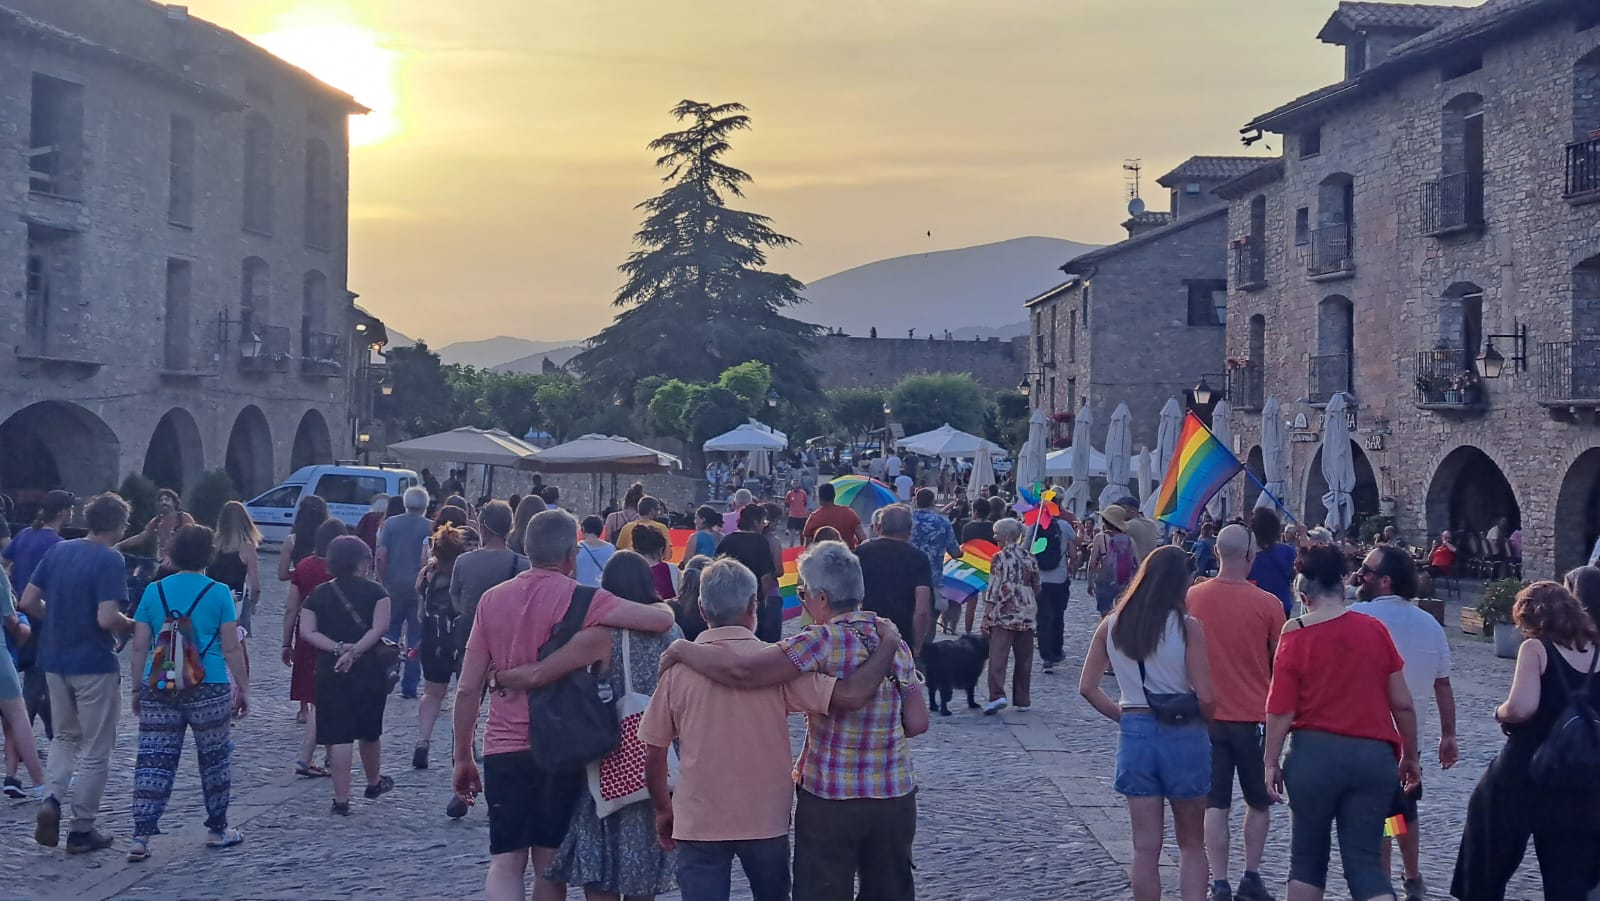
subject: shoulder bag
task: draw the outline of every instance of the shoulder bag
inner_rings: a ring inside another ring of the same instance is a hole
[[[548,685],[528,692],[530,752],[536,765],[549,772],[569,772],[579,770],[611,753],[619,745],[620,731],[616,706],[608,685],[603,685],[589,667],[568,674]],[[596,589],[579,585],[574,592],[565,615],[538,653],[538,660],[544,660],[571,640],[581,630]]]
[[[1600,648],[1595,649],[1588,671],[1576,686],[1568,679],[1560,653],[1551,642],[1546,641],[1547,668],[1554,668],[1566,695],[1566,701],[1548,734],[1531,758],[1530,774],[1534,783],[1544,788],[1571,791],[1591,791],[1600,777],[1600,718],[1597,714],[1591,691],[1595,672],[1600,663]]]
[[[1137,662],[1141,680],[1141,686],[1147,703],[1157,721],[1162,724],[1178,726],[1192,725],[1201,722],[1203,718],[1197,694],[1192,690],[1180,693],[1154,693],[1149,690],[1146,683],[1146,667],[1142,659]],[[1185,656],[1187,652],[1187,630],[1185,622],[1179,629],[1185,645]]]
[[[635,690],[631,676],[631,633],[618,629],[617,634],[622,646],[623,696],[615,703],[619,721],[619,740],[617,748],[602,759],[588,764],[587,769],[589,790],[596,806],[597,816],[602,819],[626,807],[649,798],[646,767],[646,747],[638,738],[639,726],[651,697]],[[675,747],[668,745],[667,752],[669,789],[676,784],[679,762]]]
[[[379,641],[369,649],[370,657],[374,664],[387,671],[392,669],[400,662],[400,645],[386,637],[380,637]],[[346,611],[357,624],[363,627],[363,632],[370,631],[371,624],[368,618],[361,616],[348,600],[335,580],[330,580],[327,584]]]

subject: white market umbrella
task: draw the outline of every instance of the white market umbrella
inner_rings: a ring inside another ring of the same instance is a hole
[[[536,455],[536,449],[502,431],[463,427],[453,430],[390,444],[387,450],[399,456],[435,464],[479,464],[489,466],[514,466]]]
[[[1253,505],[1257,508],[1276,507],[1285,499],[1289,477],[1289,452],[1278,399],[1270,396],[1263,405],[1261,443],[1263,458],[1263,480],[1266,486]]]
[[[1093,414],[1086,402],[1080,410],[1074,424],[1073,451],[1084,449],[1084,453],[1074,453],[1071,462],[1071,481],[1065,493],[1065,500],[1074,514],[1080,517],[1086,516],[1090,497],[1090,488],[1089,484],[1091,464],[1094,453],[1091,441],[1091,430],[1093,423]]]
[[[788,444],[786,435],[752,421],[704,442],[703,450],[710,452],[753,452],[780,451],[787,449]]]
[[[589,434],[553,447],[541,450],[530,459],[521,464],[521,468],[544,472],[638,474],[658,473],[681,467],[681,461],[675,456],[646,447],[623,437]]]
[[[1156,479],[1164,482],[1181,433],[1184,416],[1183,409],[1176,397],[1172,395],[1163,407],[1160,414],[1155,452]],[[1141,506],[1141,511],[1148,517],[1154,517],[1159,491],[1151,495]]]
[[[994,484],[996,480],[991,454],[986,443],[979,446],[975,455],[970,477],[966,491],[969,500],[976,500],[982,487]]]
[[[1353,522],[1353,492],[1356,480],[1350,446],[1349,430],[1346,415],[1347,404],[1341,392],[1331,398],[1325,409],[1323,433],[1322,470],[1328,489],[1322,500],[1327,513],[1325,523],[1336,535],[1343,534]]]
[[[1131,453],[1131,431],[1129,422],[1131,415],[1126,403],[1120,403],[1111,416],[1106,436],[1105,454],[1108,464],[1106,479],[1107,483],[1099,496],[1099,508],[1104,509],[1132,493],[1129,488]]]
[[[1008,454],[1003,448],[978,436],[959,430],[947,423],[937,429],[898,440],[895,445],[903,452],[907,451],[920,455],[944,459],[973,458],[980,447],[987,447],[993,458],[1005,458]]]
[[[1036,408],[1029,419],[1028,437],[1016,461],[1017,483],[1018,487],[1029,487],[1042,482],[1046,475],[1046,462],[1048,435],[1048,424],[1042,409]]]
[[[1233,438],[1231,430],[1231,406],[1225,399],[1217,403],[1213,409],[1211,430],[1213,435],[1229,452],[1233,452]],[[1207,509],[1215,519],[1224,520],[1229,513],[1231,491],[1226,488],[1217,492],[1208,503]]]
[[[1045,460],[1045,475],[1058,479],[1065,479],[1073,475],[1078,448],[1075,446],[1047,453]],[[1087,456],[1089,460],[1088,469],[1088,476],[1092,478],[1104,478],[1107,473],[1107,459],[1104,454],[1088,445],[1083,445],[1088,449]],[[1075,426],[1074,435],[1078,432]]]
[[[1153,486],[1152,470],[1153,466],[1150,453],[1147,448],[1141,447],[1140,452],[1136,456],[1136,476],[1138,487],[1138,494],[1141,504],[1150,496]]]

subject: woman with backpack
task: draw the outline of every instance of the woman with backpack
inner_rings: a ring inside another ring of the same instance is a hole
[[[230,716],[248,711],[248,676],[231,591],[203,573],[214,554],[212,530],[193,524],[177,529],[168,546],[168,559],[178,572],[147,587],[137,609],[130,661],[132,713],[139,719],[139,742],[134,779],[134,834],[127,857],[131,863],[146,860],[169,799],[182,750],[185,729],[193,730],[206,811],[207,847],[220,848],[241,844],[244,836],[226,824],[230,792]]]
[[[1135,575],[1139,565],[1136,549],[1132,539],[1125,531],[1128,519],[1127,511],[1117,504],[1106,508],[1101,514],[1103,528],[1094,538],[1088,566],[1089,577],[1099,614],[1103,618],[1107,616]]]
[[[1112,613],[1102,619],[1094,635],[1080,675],[1079,691],[1099,713],[1120,724],[1113,789],[1127,799],[1133,835],[1132,893],[1135,901],[1155,901],[1161,897],[1160,858],[1163,843],[1164,802],[1171,805],[1180,861],[1179,879],[1182,901],[1203,901],[1207,895],[1208,862],[1205,856],[1204,815],[1211,784],[1211,745],[1207,725],[1216,707],[1202,623],[1187,614],[1186,599],[1190,578],[1188,555],[1180,548],[1169,545],[1156,548],[1140,567]],[[1120,691],[1120,700],[1114,702],[1100,685],[1109,662]],[[1106,509],[1108,523],[1121,507],[1114,506]]]
[[[1512,617],[1527,639],[1520,646],[1509,696],[1494,713],[1509,738],[1470,796],[1451,892],[1461,901],[1499,900],[1524,857],[1530,836],[1534,842],[1546,900],[1582,901],[1600,880],[1600,795],[1600,748],[1591,727],[1600,696],[1595,673],[1600,660],[1600,634],[1575,597],[1556,582],[1540,581],[1519,592]],[[1590,729],[1583,729],[1573,718],[1590,720]],[[1561,765],[1545,771],[1546,758]]]
[[[458,664],[454,634],[456,615],[451,596],[451,582],[456,561],[469,550],[468,535],[474,548],[477,543],[477,534],[471,530],[444,524],[436,529],[431,540],[431,556],[418,575],[417,586],[422,612],[421,616],[422,634],[418,652],[423,676],[423,692],[418,708],[418,739],[414,749],[412,764],[415,769],[427,769],[432,735],[450,682]]]

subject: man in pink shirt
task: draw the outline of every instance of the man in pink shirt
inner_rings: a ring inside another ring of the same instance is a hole
[[[686,899],[709,901],[729,898],[732,860],[738,857],[750,882],[754,901],[786,901],[790,896],[788,831],[793,790],[787,714],[791,712],[824,715],[860,710],[875,694],[892,668],[900,643],[892,625],[879,624],[879,645],[863,665],[844,679],[812,672],[782,684],[756,689],[726,687],[683,666],[663,673],[637,734],[648,747],[647,766],[651,796],[656,808],[658,837],[665,848],[676,847],[678,883]],[[737,561],[725,557],[708,566],[701,575],[700,604],[710,628],[696,639],[696,644],[717,646],[739,655],[759,654],[770,646],[755,637],[758,583],[753,573]],[[679,740],[681,772],[675,795],[668,790],[667,747]]]
[[[586,772],[556,773],[544,771],[531,761],[527,691],[501,687],[492,692],[485,736],[482,779],[471,753],[487,674],[537,662],[539,650],[564,616],[578,586],[572,575],[576,568],[578,523],[568,512],[550,509],[535,516],[526,527],[524,549],[533,568],[486,592],[479,603],[463,659],[454,714],[455,762],[453,785],[458,796],[474,800],[481,791],[488,802],[491,862],[485,892],[490,901],[521,901],[530,854],[535,868],[534,901],[557,901],[566,897],[566,885],[551,882],[542,876],[565,837],[573,807],[586,784]],[[664,633],[676,620],[666,604],[644,605],[626,602],[607,591],[595,591],[583,624]]]

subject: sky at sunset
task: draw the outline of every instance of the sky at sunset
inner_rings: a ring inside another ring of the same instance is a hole
[[[665,112],[681,98],[749,105],[755,129],[736,138],[730,161],[755,175],[744,207],[771,215],[779,229],[803,242],[774,256],[773,265],[806,281],[885,257],[1040,235],[1097,243],[1115,241],[1126,203],[1121,161],[1142,157],[1152,209],[1166,206],[1152,179],[1193,153],[1241,154],[1236,131],[1249,117],[1339,77],[1340,52],[1313,39],[1334,3],[1294,0],[794,0],[790,2],[550,0],[187,0],[192,12],[246,35],[357,97],[375,112],[353,124],[350,287],[392,327],[435,344],[507,333],[537,339],[584,338],[604,326],[638,217],[632,206],[659,190],[647,142],[673,125]]]

